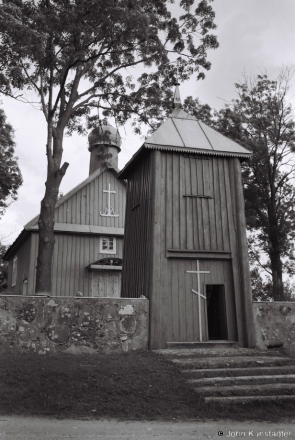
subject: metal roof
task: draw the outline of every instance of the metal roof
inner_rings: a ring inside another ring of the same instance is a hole
[[[220,155],[236,157],[248,157],[252,155],[251,151],[228,138],[187,113],[181,109],[175,109],[167,119],[145,142],[146,148],[152,148],[175,151],[185,151],[188,149],[193,152],[214,155]]]
[[[163,124],[149,137],[148,137],[143,145],[133,156],[118,175],[118,178],[125,179],[134,162],[136,162],[144,149],[154,149],[168,151],[192,153],[219,156],[236,157],[246,159],[252,155],[251,151],[223,135],[217,131],[198,120],[194,116],[189,114],[180,108],[175,108]]]

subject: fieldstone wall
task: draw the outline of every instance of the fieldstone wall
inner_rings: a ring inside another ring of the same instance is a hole
[[[148,299],[104,298],[42,297],[6,296],[0,295],[0,352],[16,352],[45,354],[58,352],[79,353],[101,353],[126,352],[132,350],[144,349],[148,347]]]
[[[292,356],[295,356],[295,302],[253,302],[254,317],[257,348],[265,349],[268,348],[273,348],[282,345],[282,351]]]

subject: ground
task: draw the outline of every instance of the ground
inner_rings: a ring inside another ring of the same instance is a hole
[[[295,403],[291,402],[269,404],[222,406],[206,405],[186,383],[177,368],[168,360],[159,354],[149,351],[131,353],[104,355],[75,355],[63,354],[42,356],[27,354],[18,355],[2,354],[0,361],[0,419],[4,416],[47,416],[62,419],[85,419],[100,420],[110,418],[123,421],[181,421],[232,420],[244,422],[253,421],[268,421],[274,423],[283,423],[294,420]]]
[[[127,422],[112,420],[56,420],[45,418],[40,418],[7,416],[0,418],[0,440],[60,440],[64,439],[79,440],[189,440],[208,439],[215,440],[223,438],[242,438],[246,439],[261,438],[284,438],[293,440],[295,436],[294,423],[289,423],[249,422],[217,421],[203,422],[197,421],[191,422],[137,421]]]

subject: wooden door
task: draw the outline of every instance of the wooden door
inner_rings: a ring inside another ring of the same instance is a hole
[[[120,297],[121,293],[121,271],[99,271],[92,273],[92,296],[97,297]]]
[[[103,297],[107,296],[106,294],[107,278],[106,274],[102,272],[93,272],[92,275],[92,296],[99,297]]]
[[[117,273],[119,272],[111,273],[111,271],[108,275],[107,292],[107,296],[110,297],[120,297],[121,277],[121,272]]]

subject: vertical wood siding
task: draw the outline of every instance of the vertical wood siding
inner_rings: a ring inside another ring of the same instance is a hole
[[[227,190],[229,183],[228,159],[218,158],[196,158],[188,156],[166,153],[163,159],[165,163],[167,200],[166,210],[167,228],[167,249],[177,249],[219,251],[231,251],[229,231],[233,224],[232,212],[228,212],[231,201],[231,194]]]
[[[100,253],[100,237],[92,235],[65,234],[55,233],[55,243],[53,259],[52,276],[52,296],[76,296],[78,291],[83,293],[84,296],[91,296],[91,271],[85,268],[91,263],[99,259],[104,258],[113,257],[122,258],[123,248],[123,237],[116,237],[116,254],[104,254]],[[35,263],[30,265],[31,269],[30,277],[30,281],[35,280],[36,274],[36,266],[38,247],[38,233],[32,233],[32,256],[34,256],[31,261]],[[31,289],[35,288],[32,282]]]
[[[19,295],[23,295],[23,281],[29,278],[29,266],[30,258],[31,242],[31,238],[29,235],[24,241],[17,251],[9,261],[8,278],[8,290],[15,294]],[[17,272],[16,285],[12,287],[12,264],[14,256],[17,256]],[[28,292],[29,295],[29,289]]]
[[[206,291],[206,284],[221,284],[225,286],[228,335],[229,340],[239,340],[241,345],[245,345],[245,316],[243,312],[242,271],[241,259],[244,255],[239,255],[241,247],[237,220],[238,216],[237,209],[242,210],[241,203],[237,204],[236,185],[238,184],[234,159],[221,157],[201,157],[161,151],[151,151],[149,161],[142,161],[128,178],[126,221],[123,272],[123,296],[138,297],[143,294],[150,297],[150,348],[165,348],[167,341],[200,341],[198,299],[191,289],[197,290],[197,274],[187,274],[187,270],[196,270],[197,258],[201,269],[211,273],[200,275],[200,290],[203,295]],[[229,259],[218,258],[204,259],[200,255],[193,258],[181,258],[184,254],[180,252],[179,259],[174,253],[178,251],[201,251],[227,253]],[[201,299],[203,341],[208,338],[207,319],[207,307],[204,299]],[[145,210],[142,201],[147,199],[151,201]],[[173,259],[169,257],[169,249],[174,251]],[[147,269],[151,264],[152,269],[150,274]]]
[[[107,170],[74,194],[57,208],[55,214],[55,222],[86,225],[95,225],[107,227],[123,228],[125,219],[126,187],[124,182],[118,181],[115,172]],[[100,254],[100,235],[85,235],[56,233],[52,271],[52,294],[59,296],[74,296],[79,291],[88,297],[91,293],[91,274],[85,267],[99,258],[115,257],[122,258],[123,248],[123,237],[116,237],[117,245],[115,254]],[[16,287],[11,289],[21,295],[22,280],[28,277],[28,293],[35,294],[36,267],[38,248],[38,233],[32,232],[30,238],[18,248],[18,281]],[[99,214],[105,210],[108,202],[107,194],[102,192],[107,189],[110,182],[111,190],[115,190],[116,194],[111,196],[111,205],[118,217],[104,217]],[[11,281],[11,273],[9,276]]]
[[[107,227],[112,227],[123,228],[124,224],[126,195],[126,187],[123,181],[118,181],[114,172],[107,170],[93,180],[58,207],[55,213],[55,221],[59,223],[63,223],[87,225],[97,225]],[[104,217],[99,214],[104,211],[108,202],[108,195],[102,191],[108,189],[109,182],[111,185],[111,190],[117,193],[111,195],[111,206],[113,207],[115,214],[119,214],[119,217]]]
[[[126,217],[124,239],[124,243],[128,242],[128,246],[124,246],[122,276],[122,297],[134,298],[143,295],[148,296],[148,288],[150,280],[149,272],[151,264],[150,253],[150,245],[151,227],[150,223],[151,217],[151,152],[146,157],[134,171],[131,178],[128,180],[126,208]]]
[[[241,268],[238,260],[235,189],[236,183],[232,159],[219,157],[202,158],[162,152],[159,156],[161,163],[161,178],[157,183],[158,210],[161,214],[158,218],[161,223],[161,249],[156,250],[161,255],[160,264],[161,268],[160,283],[152,285],[153,299],[151,306],[151,318],[152,328],[150,342],[151,348],[165,347],[167,341],[193,341],[200,340],[199,327],[198,299],[191,289],[197,290],[197,274],[187,274],[186,270],[196,270],[196,259],[167,258],[167,249],[182,250],[232,252],[233,260],[202,260],[199,255],[200,270],[207,270],[211,273],[200,275],[202,295],[206,292],[205,284],[225,284],[228,332],[228,339],[238,340],[238,319],[240,339],[243,344],[245,331],[243,325],[240,277]],[[203,340],[208,339],[206,301],[201,298],[202,318],[202,332]]]

